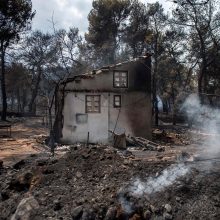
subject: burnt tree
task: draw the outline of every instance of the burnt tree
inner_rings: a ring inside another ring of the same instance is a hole
[[[15,42],[19,40],[19,34],[24,31],[28,29],[30,27],[30,23],[34,15],[32,11],[32,4],[30,0],[1,0],[0,3],[0,41],[1,63],[1,80],[2,102],[2,112],[1,116],[2,120],[6,120],[7,110],[7,97],[6,93],[5,74],[5,64],[6,52],[10,45]]]

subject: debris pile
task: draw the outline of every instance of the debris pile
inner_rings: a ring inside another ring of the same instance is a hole
[[[191,136],[185,129],[181,128],[176,128],[175,130],[163,129],[164,128],[160,129],[156,128],[158,129],[154,129],[153,134],[153,138],[158,141],[168,144],[183,145],[188,145],[190,144]]]
[[[161,145],[144,138],[140,137],[126,137],[126,141],[130,144],[134,146],[140,147],[144,149],[144,150],[157,151],[165,151],[165,146],[161,146]]]
[[[220,194],[219,190],[220,186],[220,163],[215,162],[214,170],[201,170],[200,167],[192,167],[195,165],[180,165],[174,161],[167,161],[166,163],[142,161],[133,160],[132,153],[128,152],[118,154],[118,151],[112,147],[101,145],[91,145],[87,146],[78,144],[70,147],[70,151],[61,158],[51,158],[43,154],[32,156],[15,164],[12,168],[3,168],[0,177],[0,219],[29,219],[36,220],[43,219],[88,220],[99,219],[114,220],[181,219],[196,219],[198,215],[203,219],[220,219]]]

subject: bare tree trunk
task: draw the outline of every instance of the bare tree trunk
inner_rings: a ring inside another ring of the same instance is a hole
[[[203,98],[204,89],[205,85],[203,84],[205,84],[204,79],[205,74],[206,76],[206,67],[203,65],[205,65],[204,62],[201,70],[199,74],[198,81],[198,93],[200,100],[201,103],[204,103],[204,96]]]
[[[14,111],[14,99],[15,101],[14,91],[11,96],[11,111]]]
[[[154,116],[154,123],[157,127],[158,125],[159,119],[158,115],[159,111],[158,107],[158,103],[156,91],[156,82],[155,75],[153,75],[153,83],[152,81],[153,87],[153,108],[154,112],[153,110]]]
[[[18,107],[17,105],[17,111],[20,112],[21,110],[21,102],[20,91],[18,88],[17,93],[17,103]]]
[[[59,142],[61,137],[62,137],[63,118],[63,112],[65,92],[65,88],[66,84],[65,84],[62,89],[62,91],[59,87],[59,85],[56,86],[55,93],[55,98],[54,96],[55,102],[55,119],[53,127],[53,129],[55,137],[55,141]]]
[[[133,53],[133,58],[136,58],[137,56],[137,49],[135,44],[134,43],[132,47]]]
[[[203,93],[203,81],[205,69],[202,65],[202,67],[199,73],[198,80],[198,92],[199,94]]]
[[[50,104],[49,97],[48,99],[48,105],[49,121],[50,136],[49,139],[49,145],[51,149],[52,156],[54,156],[55,144],[55,134],[53,129],[52,114],[52,108],[54,103],[55,95],[56,90],[55,90]]]
[[[176,125],[176,116],[177,106],[176,105],[174,92],[172,92],[172,96],[173,106],[173,125]]]
[[[205,84],[204,81],[204,77],[206,77],[207,73],[207,66],[206,53],[206,49],[204,40],[200,31],[198,28],[196,28],[199,36],[201,47],[200,52],[202,59],[202,66],[199,74],[198,83],[198,91],[201,103],[205,102],[204,101],[202,94],[204,91]]]
[[[31,99],[29,105],[29,113],[37,114],[36,113],[36,108],[35,104],[36,98],[38,94],[39,87],[41,79],[42,72],[41,67],[38,67],[38,74],[36,84],[32,92]]]
[[[1,119],[4,121],[6,121],[7,113],[7,97],[6,93],[5,76],[5,49],[2,41],[1,44],[1,73],[2,71],[1,78],[1,83],[2,99],[2,110]]]
[[[158,107],[157,90],[157,80],[158,64],[158,32],[155,37],[155,49],[154,47],[155,55],[154,71],[153,76],[153,98],[154,114],[154,121],[156,126],[158,126],[159,122],[158,112],[159,113]]]
[[[28,93],[26,89],[23,89],[22,94],[22,99],[21,108],[21,112],[24,113],[26,105],[27,105],[27,93]]]

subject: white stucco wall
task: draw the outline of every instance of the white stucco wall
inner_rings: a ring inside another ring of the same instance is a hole
[[[113,66],[106,67],[93,72],[93,74],[84,74],[68,80],[62,84],[60,91],[62,100],[63,95],[62,95],[65,90],[64,107],[62,102],[56,102],[60,106],[59,117],[57,120],[57,131],[60,141],[72,143],[79,142],[86,142],[89,131],[89,141],[95,143],[99,142],[104,143],[110,143],[112,135],[108,130],[115,130],[116,133],[121,133],[125,132],[128,135],[151,138],[151,117],[152,113],[151,100],[151,57],[145,57]],[[101,113],[85,113],[85,95],[101,95]],[[114,87],[114,71],[128,71],[128,87],[124,88],[120,88]],[[119,109],[113,107],[114,95],[121,95],[122,101],[122,107],[119,115]],[[80,122],[76,120],[77,114],[83,114],[87,120],[81,121]]]
[[[89,141],[94,143],[98,142],[103,143],[108,143],[108,93],[96,94],[92,93],[91,95],[101,95],[101,113],[85,113],[85,94],[90,95],[91,93],[84,93],[80,93],[68,92],[65,98],[63,114],[64,116],[63,128],[62,132],[64,137],[60,141],[72,143],[79,142],[87,142],[88,131],[89,133]],[[78,123],[76,120],[77,114],[87,114],[87,123]]]
[[[66,143],[87,142],[88,131],[89,133],[89,141],[93,143],[108,143],[112,141],[112,135],[109,130],[113,131],[115,128],[115,132],[119,134],[125,132],[126,132],[126,135],[139,136],[146,137],[150,138],[151,130],[151,106],[150,95],[143,92],[115,93],[97,93],[75,92],[68,92],[65,97],[64,108],[63,112],[64,118],[63,128],[62,132],[63,136],[62,141]],[[85,113],[85,95],[101,95],[101,113]],[[119,108],[114,108],[113,99],[114,101],[114,95],[121,95],[122,106],[120,111]],[[82,122],[76,121],[77,114],[83,114],[87,120]]]

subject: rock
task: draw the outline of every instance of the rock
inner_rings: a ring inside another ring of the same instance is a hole
[[[129,159],[124,159],[123,165],[124,164],[125,165],[129,165],[131,163]]]
[[[95,220],[95,216],[96,218],[94,211],[90,209],[88,210],[84,210],[82,215],[81,220]]]
[[[171,213],[172,211],[172,209],[171,205],[167,204],[164,206],[164,207],[167,213]]]
[[[181,201],[181,198],[180,197],[176,197],[176,201],[179,202]]]
[[[150,205],[150,210],[153,214],[156,210],[156,208],[152,205]]]
[[[75,208],[71,211],[72,220],[78,220],[82,217],[83,213],[83,206],[79,206]]]
[[[105,218],[105,220],[114,220],[116,217],[117,212],[117,208],[115,207],[110,207],[107,211]]]
[[[81,178],[82,177],[82,173],[78,171],[76,173],[76,177],[79,178]]]
[[[13,165],[13,169],[19,170],[20,169],[25,165],[25,160],[20,160],[20,161],[16,163]]]
[[[145,220],[150,220],[151,218],[152,212],[151,214],[150,210],[146,210],[148,211],[145,211],[143,215],[144,219]]]
[[[124,150],[122,153],[123,156],[125,157],[129,157],[133,155],[131,151],[127,150]]]
[[[172,220],[173,219],[172,215],[168,213],[164,213],[163,216],[165,220]]]
[[[11,220],[30,220],[30,216],[33,212],[39,208],[39,205],[36,199],[32,196],[28,197],[30,198],[26,198],[22,199],[17,208],[15,213],[12,217]]]
[[[182,162],[183,161],[188,161],[191,157],[192,156],[188,153],[184,151],[182,151],[180,155],[179,155],[177,159]]]

